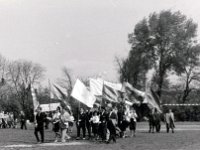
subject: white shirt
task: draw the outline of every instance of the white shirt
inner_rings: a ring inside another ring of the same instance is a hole
[[[174,115],[171,111],[171,113],[166,113],[165,119],[166,121],[166,123],[170,123],[170,120],[171,118],[174,123]]]
[[[54,114],[53,117],[53,123],[55,123],[59,121],[60,119],[61,114],[62,113],[58,112]]]
[[[127,111],[125,114],[126,118],[126,119],[129,123],[132,118],[136,123],[137,119],[136,121],[137,116],[136,112]]]
[[[98,115],[97,116],[93,116],[91,119],[92,122],[95,123],[99,123],[100,119]]]

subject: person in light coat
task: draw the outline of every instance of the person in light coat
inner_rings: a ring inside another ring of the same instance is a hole
[[[57,107],[55,114],[53,116],[52,120],[53,126],[53,130],[55,133],[55,142],[57,142],[59,137],[61,136],[60,133],[60,117],[61,115],[60,110],[61,112],[60,107]]]
[[[61,113],[60,120],[61,135],[61,142],[66,142],[65,138],[66,139],[70,139],[71,137],[67,134],[67,130],[69,127],[69,123],[71,120],[71,115],[67,112],[66,108],[63,108]]]
[[[168,112],[168,113],[165,114],[165,117],[166,127],[167,132],[168,134],[171,127],[172,133],[174,133],[174,127],[175,129],[174,120],[174,114],[170,108]]]

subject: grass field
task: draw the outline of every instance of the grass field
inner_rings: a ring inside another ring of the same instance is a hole
[[[45,130],[45,144],[37,144],[33,133],[34,131],[32,126],[28,126],[28,130],[14,129],[0,129],[0,150],[31,150],[31,149],[38,150],[80,150],[78,149],[85,150],[123,150],[127,149],[134,150],[189,150],[200,150],[200,122],[176,122],[176,129],[174,134],[170,133],[166,133],[164,123],[162,126],[161,133],[148,133],[148,124],[145,122],[142,123],[138,123],[137,127],[138,129],[136,137],[121,139],[122,138],[117,139],[117,143],[113,144],[114,143],[107,144],[99,143],[94,141],[82,140],[77,141],[73,139],[65,143],[56,143],[58,144],[53,143],[54,139],[54,133],[50,130]]]

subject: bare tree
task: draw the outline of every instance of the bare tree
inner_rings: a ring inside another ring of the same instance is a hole
[[[8,72],[9,82],[10,84],[13,88],[13,95],[15,92],[21,105],[23,110],[25,109],[27,105],[30,105],[27,103],[31,103],[27,100],[31,99],[28,97],[30,94],[30,85],[34,85],[39,83],[44,76],[44,69],[41,65],[33,63],[34,62],[23,60],[20,60],[12,62],[8,65]]]
[[[7,78],[6,74],[7,76],[7,66],[8,62],[6,58],[1,55],[0,56],[0,97],[3,101],[4,98],[4,101],[7,97],[7,95],[9,91],[9,87],[6,83]]]
[[[191,92],[196,86],[196,85],[200,83],[200,68],[196,66],[191,66],[193,65],[186,67],[185,66],[185,70],[181,77],[181,78],[184,82],[184,88],[182,96],[182,101],[184,104],[187,100],[187,98]]]
[[[73,88],[73,81],[72,76],[70,71],[71,70],[65,67],[62,68],[63,77],[59,79],[58,80],[58,84],[65,89],[66,89],[66,90],[68,94],[68,97],[69,99]]]

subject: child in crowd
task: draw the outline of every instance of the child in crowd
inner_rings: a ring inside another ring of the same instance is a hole
[[[137,120],[135,119],[137,119],[137,115],[135,109],[133,108],[130,109],[130,115],[129,113],[130,117],[130,122],[129,126],[130,130],[130,135],[131,137],[135,136],[136,130],[136,124]]]
[[[90,120],[93,124],[93,129],[94,137],[97,141],[98,139],[98,131],[100,119],[99,116],[98,116],[96,111],[95,111],[91,119]]]

